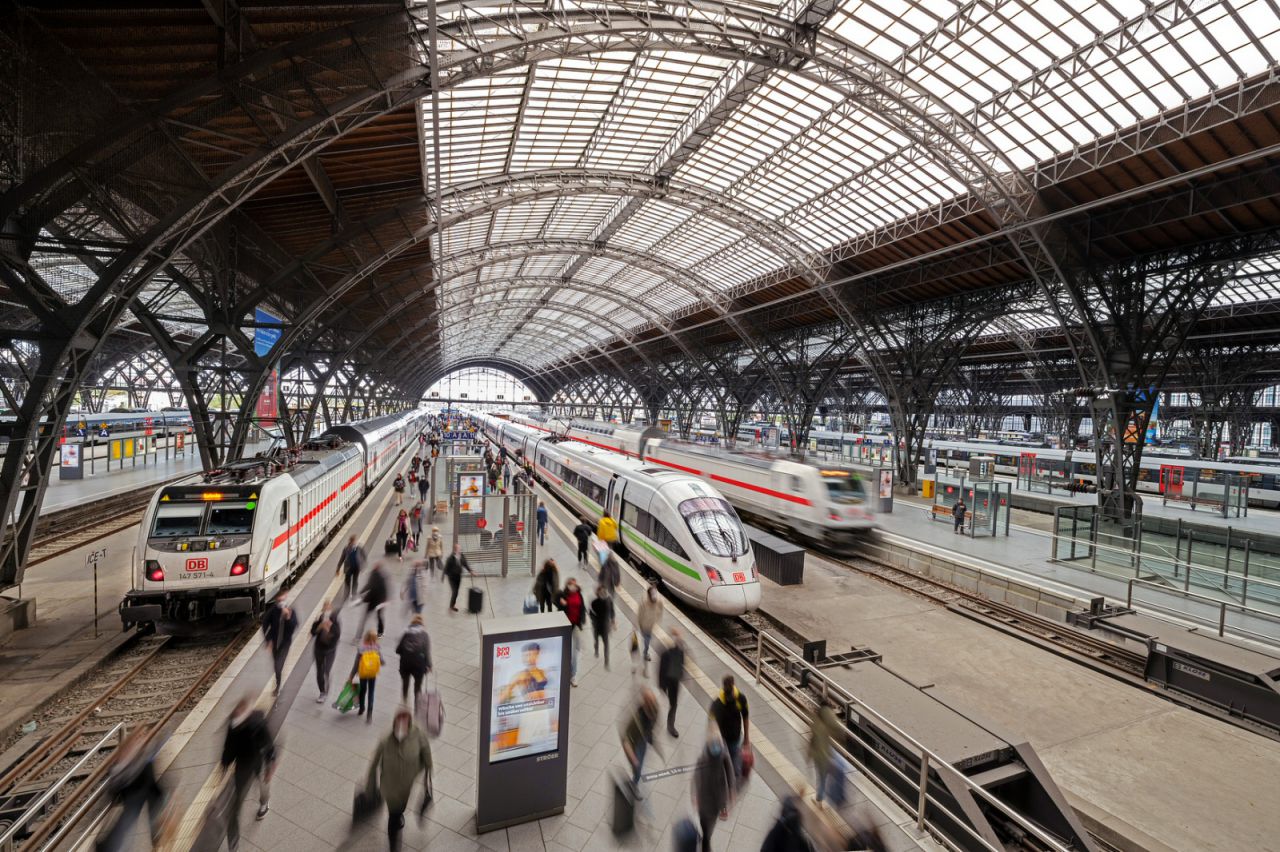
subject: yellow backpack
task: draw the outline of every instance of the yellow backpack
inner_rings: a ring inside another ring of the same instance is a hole
[[[358,666],[358,676],[362,679],[371,679],[376,677],[380,670],[381,661],[379,652],[375,651],[366,651],[361,653]]]

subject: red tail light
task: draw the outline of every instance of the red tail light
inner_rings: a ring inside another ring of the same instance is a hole
[[[147,580],[154,582],[159,582],[164,581],[165,577],[164,570],[156,560],[146,560],[144,567]]]
[[[238,555],[232,565],[230,571],[230,576],[239,576],[247,573],[248,569],[249,559],[248,555]]]

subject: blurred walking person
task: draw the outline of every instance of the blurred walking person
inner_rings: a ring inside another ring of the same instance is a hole
[[[154,754],[146,749],[145,742],[150,729],[144,725],[133,730],[120,745],[112,756],[105,787],[112,806],[119,806],[119,814],[109,829],[99,837],[94,847],[97,852],[122,852],[126,847],[126,841],[145,808],[148,813],[153,848],[163,825],[168,794],[156,775],[154,767]]]
[[[383,611],[387,604],[389,596],[389,583],[385,567],[380,562],[373,565],[361,594],[366,607],[357,634],[363,633],[367,621],[370,614],[376,614],[377,636],[383,636],[385,627]]]
[[[538,539],[538,544],[541,546],[545,545],[545,533],[548,521],[548,511],[543,501],[539,501],[538,507],[536,511],[536,523]]]
[[[601,643],[604,647],[604,665],[606,670],[610,669],[609,654],[610,637],[615,619],[615,607],[608,590],[604,585],[597,586],[596,595],[590,605],[590,617],[593,635],[595,657],[600,657]]]
[[[644,762],[648,750],[654,743],[654,734],[658,713],[658,706],[656,696],[648,687],[641,687],[639,699],[630,719],[622,734],[623,749],[632,770],[632,784],[638,787],[642,775]]]
[[[742,752],[744,745],[749,742],[749,710],[746,697],[737,689],[732,675],[725,675],[722,682],[722,690],[711,704],[710,712],[730,757],[736,778],[742,778]]]
[[[674,738],[679,738],[675,723],[679,693],[685,670],[685,648],[681,633],[674,627],[670,632],[671,644],[660,654],[657,671],[657,680],[659,688],[663,691],[668,700],[667,733]]]
[[[317,684],[319,691],[316,703],[324,703],[329,691],[331,671],[336,655],[341,632],[341,626],[337,615],[333,610],[331,601],[324,600],[320,614],[311,626],[310,633],[314,637],[313,650],[315,659]]]
[[[811,728],[807,751],[814,768],[816,777],[816,798],[819,803],[823,802],[831,786],[835,764],[834,743],[840,729],[840,724],[831,706],[825,701],[821,701],[811,717],[810,724]]]
[[[533,592],[539,606],[539,612],[552,612],[556,607],[556,601],[560,592],[558,567],[554,559],[547,559],[536,577]]]
[[[780,816],[766,836],[760,852],[814,852],[815,848],[804,829],[800,810],[799,799],[792,794],[783,801]]]
[[[350,678],[358,679],[358,716],[366,716],[366,723],[371,723],[372,718],[377,677],[383,663],[378,635],[369,630],[365,634],[354,662]]]
[[[366,780],[366,792],[379,791],[388,809],[388,842],[392,852],[401,850],[401,833],[404,826],[404,813],[408,806],[417,778],[421,775],[424,780],[424,800],[420,813],[424,812],[430,796],[430,778],[432,766],[431,751],[427,735],[412,723],[412,715],[406,707],[400,707],[396,711],[391,732],[379,742],[372,756]]]
[[[584,518],[574,529],[573,534],[577,544],[577,558],[579,566],[587,564],[589,549],[589,542],[594,532],[592,528]]]
[[[282,671],[293,637],[298,625],[298,620],[293,608],[288,604],[286,590],[282,587],[277,593],[273,604],[264,615],[262,627],[266,647],[272,655],[275,683],[274,694],[278,695],[281,687]]]
[[[421,692],[424,678],[432,667],[430,640],[421,615],[415,615],[412,619],[409,627],[402,636],[396,648],[396,652],[399,657],[399,671],[402,683],[402,702],[406,702],[408,698],[410,682],[413,683],[414,708],[416,709]]]
[[[735,786],[735,771],[728,754],[728,750],[719,735],[713,732],[703,750],[696,767],[692,785],[692,797],[699,821],[702,836],[701,843],[702,852],[712,852],[711,837],[719,818],[726,818],[733,801]]]
[[[557,605],[566,615],[572,628],[571,635],[571,654],[570,669],[572,686],[578,686],[577,674],[579,662],[581,640],[580,636],[587,619],[586,603],[575,578],[570,577],[557,599]]]
[[[351,536],[340,557],[338,567],[338,573],[344,573],[344,583],[343,588],[346,593],[348,603],[353,602],[357,599],[357,592],[359,580],[359,575],[367,562],[367,555],[363,547],[358,544],[355,536]]]
[[[647,589],[638,611],[638,626],[643,642],[644,660],[647,664],[651,659],[650,650],[653,633],[661,621],[664,609],[664,602],[660,595],[656,586],[651,583]]]
[[[411,514],[411,521],[413,545],[412,549],[416,551],[422,546],[424,522],[424,506],[420,500],[413,508]]]
[[[398,514],[395,523],[395,530],[394,535],[397,546],[397,553],[399,561],[403,561],[403,557],[410,534],[411,526],[407,511],[402,508]]]
[[[458,612],[456,604],[460,588],[463,569],[474,577],[474,573],[470,567],[466,556],[462,553],[461,545],[455,542],[453,551],[445,562],[444,575],[450,584],[451,594],[449,608],[451,612]]]
[[[443,539],[438,526],[432,526],[431,535],[427,538],[425,552],[428,575],[432,577],[437,570],[441,571],[443,577]]]
[[[233,710],[225,737],[220,763],[223,773],[232,768],[234,784],[227,822],[228,847],[233,852],[238,849],[240,811],[252,782],[256,779],[259,791],[259,806],[255,816],[258,821],[264,819],[269,810],[269,786],[277,761],[276,747],[269,731],[265,714],[260,710],[254,708],[248,698],[241,698]]]

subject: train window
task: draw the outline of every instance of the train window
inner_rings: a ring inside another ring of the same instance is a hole
[[[287,503],[282,503],[280,509],[280,519],[279,523],[283,525],[287,523]]]
[[[248,508],[248,504],[217,504],[212,506],[207,528],[207,535],[228,535],[247,534],[251,532],[254,509]]]
[[[844,477],[823,477],[823,482],[826,487],[829,499],[836,503],[855,504],[863,502],[863,487],[860,479],[854,476],[846,476]]]
[[[710,554],[722,557],[735,557],[745,555],[749,546],[745,533],[731,506],[723,498],[701,497],[682,501],[679,506],[680,513],[700,546]]]
[[[655,543],[685,559],[689,559],[687,554],[678,540],[662,523],[651,517],[650,518],[652,529],[650,537]]]
[[[163,505],[158,508],[151,535],[155,538],[172,538],[199,535],[204,512],[204,503],[198,504],[175,504]]]
[[[789,478],[791,490],[796,493],[801,493],[802,489],[801,481],[798,476],[790,475]]]

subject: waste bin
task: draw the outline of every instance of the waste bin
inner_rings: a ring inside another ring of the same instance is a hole
[[[933,499],[935,491],[935,481],[931,479],[925,479],[922,483],[921,496],[926,499]]]

